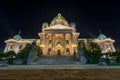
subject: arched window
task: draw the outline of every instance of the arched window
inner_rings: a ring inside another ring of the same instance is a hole
[[[10,50],[12,50],[13,46],[12,44],[10,47]]]
[[[70,49],[68,48],[66,48],[66,54],[70,54]]]
[[[51,48],[49,48],[48,51],[48,56],[51,52]]]
[[[8,51],[11,50],[9,51],[13,50],[13,45],[9,45],[8,50]]]
[[[20,45],[19,47],[20,51],[22,49],[22,45]]]

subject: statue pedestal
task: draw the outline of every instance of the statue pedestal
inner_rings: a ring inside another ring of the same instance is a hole
[[[33,62],[37,59],[36,51],[30,51],[27,62],[27,64],[31,64]]]

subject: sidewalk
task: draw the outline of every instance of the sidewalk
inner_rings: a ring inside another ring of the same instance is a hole
[[[7,67],[0,67],[0,69],[87,69],[100,68],[120,68],[120,66],[105,66],[91,65],[76,65],[70,64],[72,65],[10,65]]]

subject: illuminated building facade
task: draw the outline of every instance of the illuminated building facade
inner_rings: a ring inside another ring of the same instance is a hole
[[[83,42],[87,45],[87,39],[78,39],[78,37],[80,33],[78,32],[76,32],[76,27],[75,23],[72,23],[68,24],[68,23],[64,17],[60,14],[59,14],[51,21],[50,25],[47,23],[43,23],[42,27],[42,31],[39,33],[38,34],[40,38],[41,39],[21,39],[23,38],[19,35],[21,34],[16,35],[11,39],[9,39],[5,41],[6,45],[5,49],[4,50],[5,53],[11,51],[16,51],[14,52],[19,53],[19,51],[23,49],[26,45],[27,44],[29,43],[30,44],[35,40],[36,40],[36,44],[42,48],[43,54],[45,56],[54,56],[58,55],[63,56],[72,56],[74,52],[74,51],[78,52],[78,41],[82,41]],[[113,45],[114,41],[114,40],[110,38],[107,38],[104,34],[100,34],[98,38],[96,39],[91,39],[91,40],[99,45],[102,50],[102,53],[110,52],[114,52],[115,51],[114,44]]]
[[[76,25],[74,24],[69,25],[68,23],[63,16],[60,15],[62,14],[58,14],[52,21],[50,25],[49,25],[46,23],[43,24],[42,28],[42,32],[40,33],[39,34],[41,41],[41,45],[43,52],[44,55],[58,55],[65,56],[65,55],[69,56],[73,55],[74,51],[74,49],[77,49],[78,41],[77,42],[79,34],[79,33],[75,31],[75,28],[72,28]]]

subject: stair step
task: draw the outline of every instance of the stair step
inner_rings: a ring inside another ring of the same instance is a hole
[[[32,63],[35,64],[80,64],[80,62],[76,61],[73,57],[59,56],[55,56],[51,57],[45,57],[37,58],[39,59]]]

